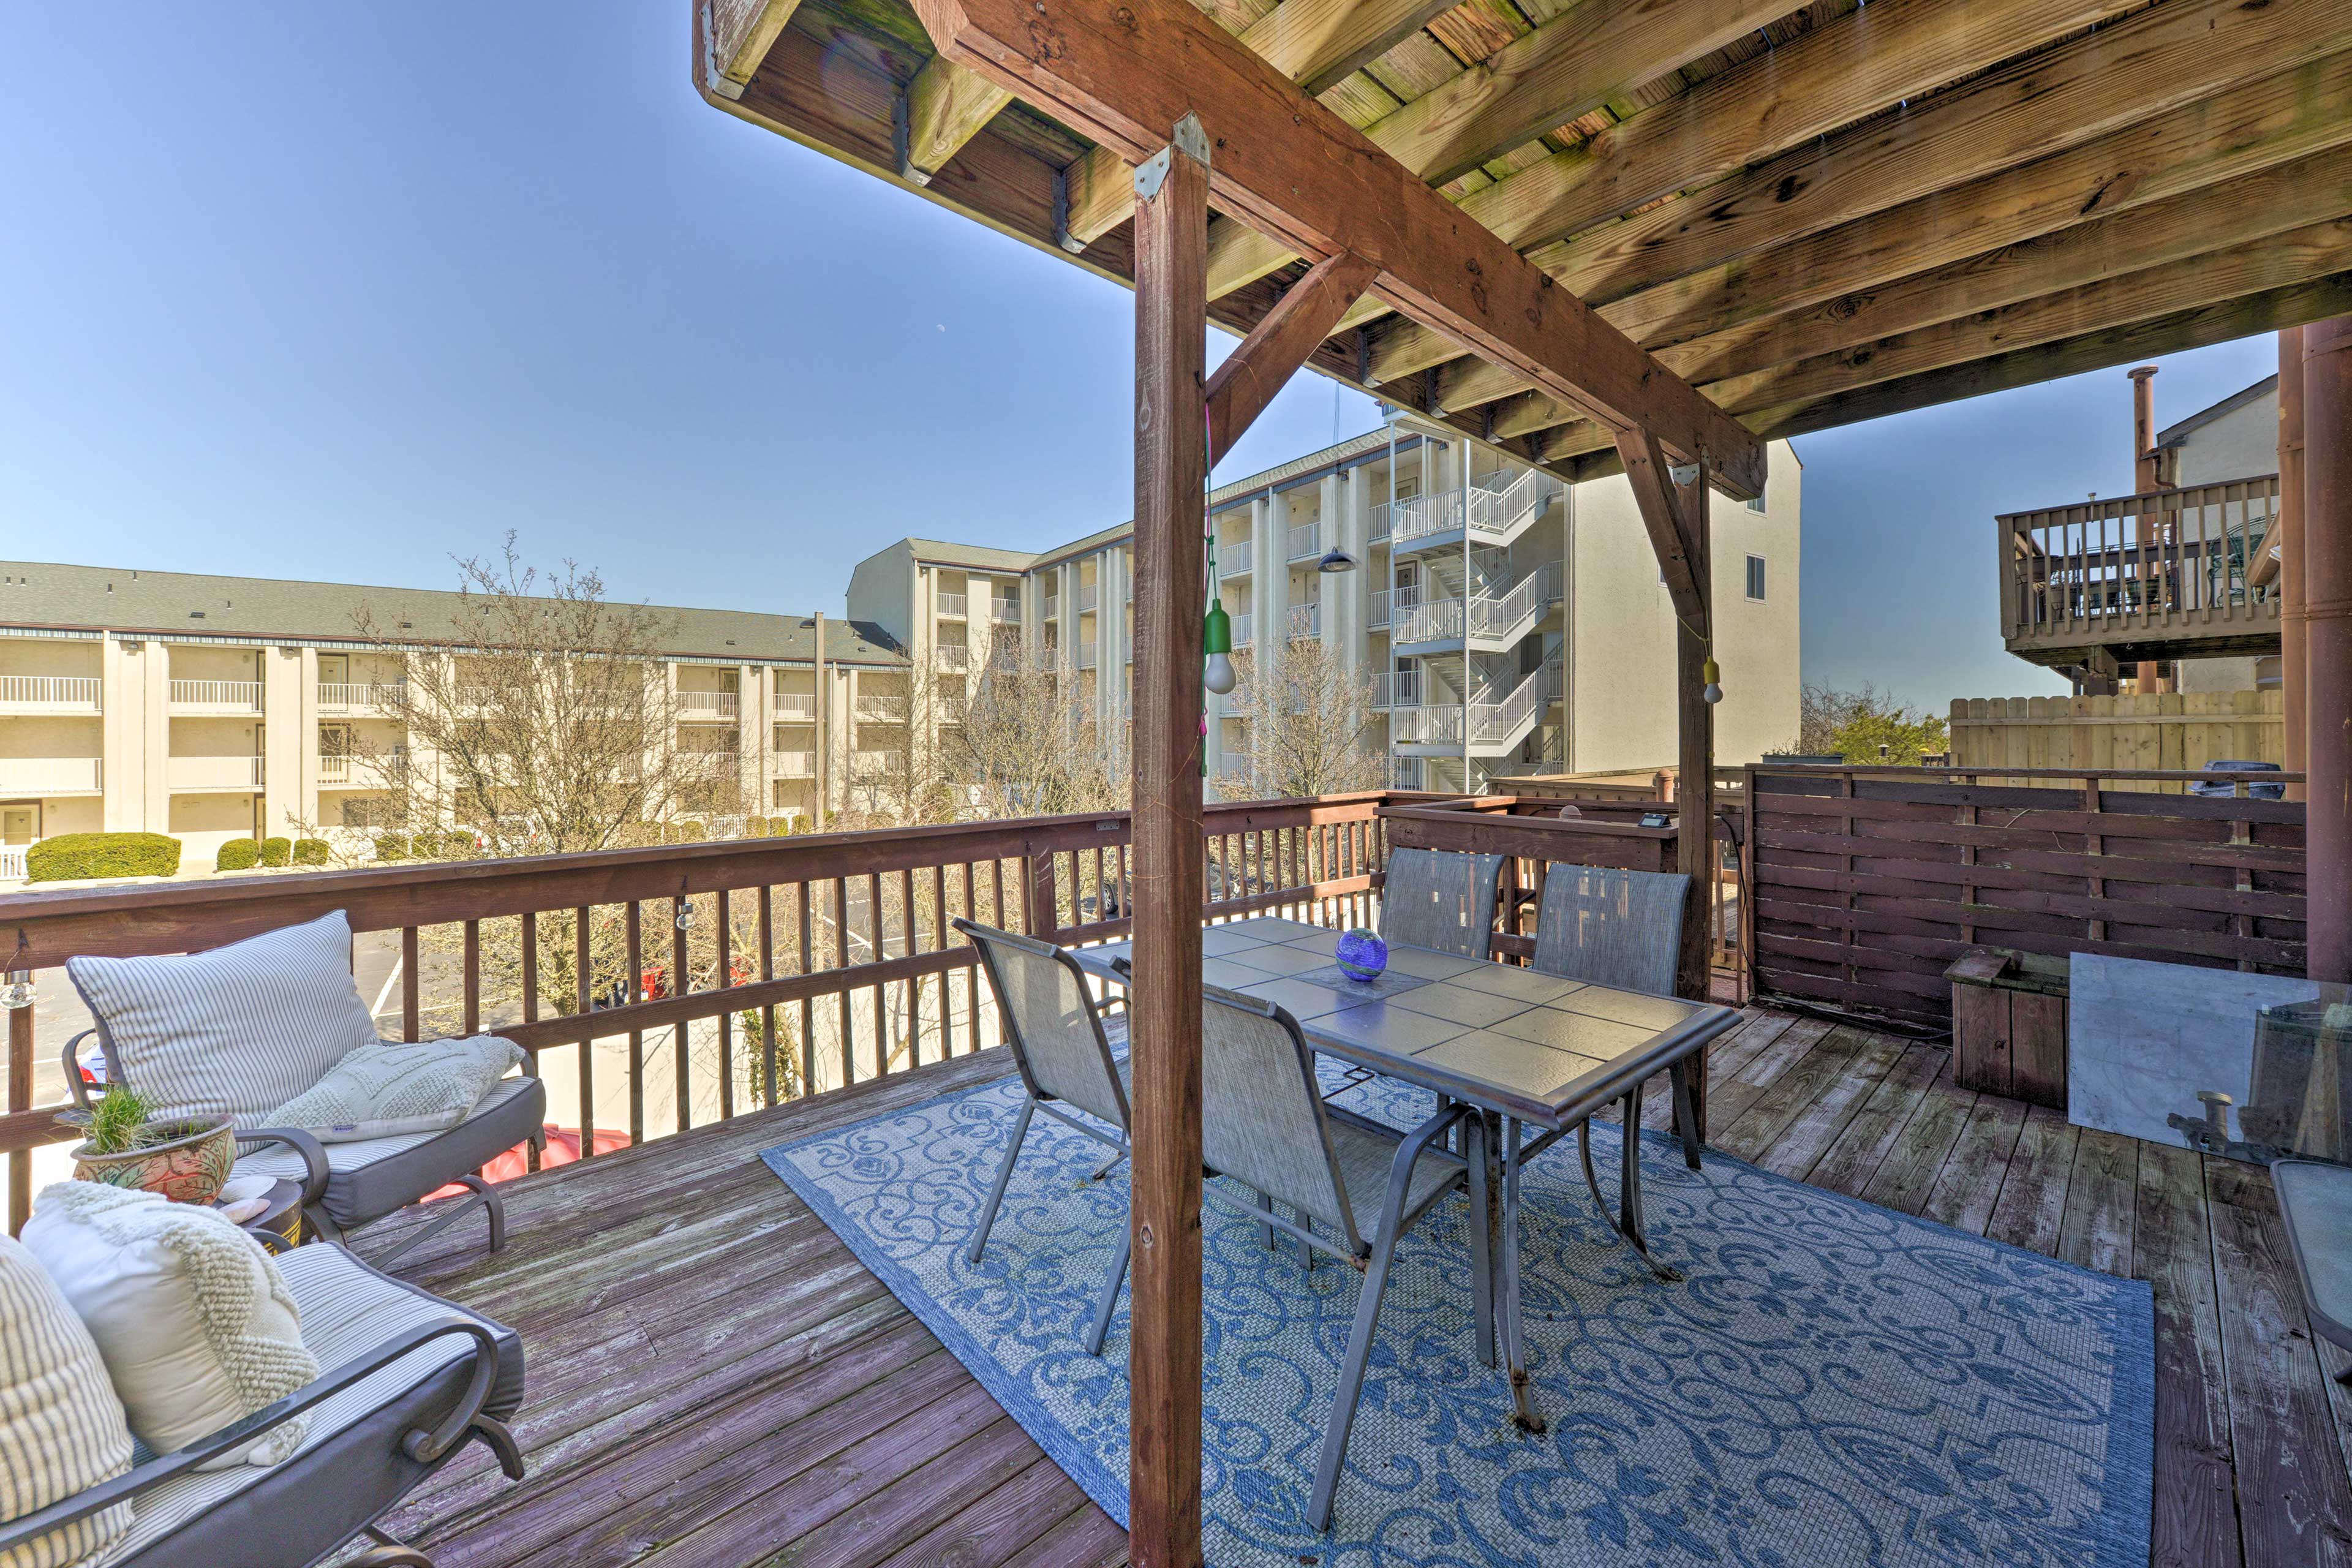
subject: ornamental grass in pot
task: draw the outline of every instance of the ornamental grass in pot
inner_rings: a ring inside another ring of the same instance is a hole
[[[110,1085],[88,1113],[70,1113],[62,1120],[84,1131],[85,1141],[72,1151],[75,1179],[159,1193],[173,1202],[211,1204],[227,1180],[236,1156],[231,1120],[224,1115],[154,1119],[145,1100],[126,1084]]]

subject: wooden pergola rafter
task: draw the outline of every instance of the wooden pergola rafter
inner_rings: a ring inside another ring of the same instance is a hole
[[[1135,1226],[1133,1553],[1139,1564],[1197,1563],[1201,489],[1208,468],[1297,368],[1310,367],[1571,482],[1625,473],[1675,606],[1685,822],[1706,822],[1712,725],[1698,692],[1709,642],[1707,491],[1759,492],[1766,440],[2352,311],[2352,0],[697,0],[697,80],[709,101],[1137,289]],[[1202,374],[1201,333],[1213,321],[1244,338],[1213,379]],[[1685,868],[1703,869],[1712,847],[1701,830],[1681,835]]]

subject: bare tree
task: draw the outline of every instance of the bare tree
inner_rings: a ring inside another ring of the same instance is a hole
[[[1046,650],[1028,651],[1012,636],[1001,637],[960,723],[946,734],[943,749],[947,763],[968,787],[968,810],[979,819],[1126,810],[1129,785],[1123,733],[1106,732],[1097,721],[1089,684],[1053,663]]]
[[[1262,671],[1252,649],[1234,655],[1238,690],[1247,692],[1251,741],[1247,767],[1229,772],[1226,794],[1276,799],[1378,788],[1383,774],[1383,756],[1371,743],[1373,686],[1370,676],[1354,672],[1319,639],[1301,637],[1286,646],[1270,676]]]

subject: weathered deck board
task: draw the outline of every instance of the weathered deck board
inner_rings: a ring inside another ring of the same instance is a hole
[[[406,1501],[390,1522],[454,1568],[550,1563],[725,1567],[778,1561],[806,1568],[1112,1568],[1126,1561],[1124,1536],[756,1158],[757,1150],[985,1080],[1010,1066],[992,1051],[541,1174],[510,1188],[514,1240],[499,1258],[483,1258],[478,1234],[428,1243],[401,1271],[514,1323],[529,1347],[530,1396],[517,1425],[532,1475],[511,1486],[473,1455]],[[2302,1321],[2267,1180],[2261,1171],[2071,1128],[2061,1114],[1958,1089],[1943,1048],[1759,1011],[1715,1048],[1710,1066],[1716,1142],[1783,1173],[2152,1284],[2156,1298],[2158,1400],[2155,1563],[2162,1568],[2277,1568],[2352,1561],[2352,1399]],[[1643,1107],[1650,1125],[1666,1121],[1662,1094]]]

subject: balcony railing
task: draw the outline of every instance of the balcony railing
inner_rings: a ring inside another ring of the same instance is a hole
[[[1244,612],[1230,616],[1231,635],[1233,645],[1237,648],[1250,645],[1253,635],[1253,618],[1251,613]]]
[[[1098,648],[1097,639],[1087,638],[1080,640],[1077,646],[1076,668],[1087,669],[1095,668],[1097,663]]]
[[[322,786],[351,787],[389,787],[405,777],[410,755],[404,748],[396,748],[389,753],[362,758],[347,754],[323,754],[319,757],[318,780]]]
[[[1097,588],[1092,584],[1084,584],[1077,589],[1076,606],[1078,613],[1083,614],[1094,611],[1097,605]]]
[[[1374,676],[1373,706],[1381,710],[1396,708],[1412,709],[1420,704],[1423,687],[1423,673],[1417,669],[1381,671]]]
[[[1467,500],[1468,526],[1474,540],[1493,543],[1507,542],[1520,523],[1540,511],[1561,489],[1560,480],[1533,468],[1517,471],[1501,470],[1471,480]],[[1374,510],[1372,537],[1388,537],[1400,545],[1425,537],[1459,531],[1464,527],[1465,494],[1459,488],[1449,488],[1437,493],[1380,503]]]
[[[990,609],[991,619],[997,622],[1008,622],[1019,620],[1021,614],[1020,600],[1016,596],[996,597],[991,601]]]
[[[262,707],[264,688],[260,681],[192,679],[173,679],[169,682],[168,698],[172,708],[220,712],[259,712]]]
[[[808,778],[814,776],[815,769],[815,752],[812,751],[780,751],[772,753],[773,773],[777,776],[790,778]]]
[[[408,694],[405,682],[366,683],[319,682],[316,689],[316,702],[320,710],[395,710],[404,705]]]
[[[2273,651],[2279,647],[2279,598],[2272,587],[2257,584],[2278,510],[2278,476],[2272,475],[2002,515],[1997,521],[2002,565],[2002,633],[2011,653],[2053,666],[2085,662],[2094,649],[2106,648],[2123,660]]]
[[[1393,591],[1381,588],[1370,593],[1367,624],[1369,629],[1379,629],[1390,626],[1391,623],[1391,605]]]
[[[942,643],[935,646],[935,657],[938,667],[944,670],[961,671],[970,668],[970,649],[968,645],[957,643]]]
[[[677,694],[680,719],[688,721],[725,721],[736,720],[740,712],[740,693],[719,690],[679,690]]]
[[[1319,636],[1321,628],[1320,601],[1317,603],[1290,606],[1287,611],[1288,636],[1295,640],[1311,639]]]
[[[1218,571],[1219,582],[1249,575],[1252,570],[1249,544],[1245,542],[1229,552],[1221,545]]]
[[[26,844],[0,845],[0,881],[23,880],[29,875],[26,858],[31,846]]]
[[[888,722],[904,722],[909,713],[908,700],[905,695],[890,694],[861,694],[857,700],[856,712],[860,721]]]
[[[265,781],[264,759],[258,755],[235,755],[231,756],[174,756],[167,759],[166,774],[168,787],[173,791],[250,791],[263,787]]]
[[[942,592],[937,595],[938,614],[943,616],[964,617],[967,613],[968,598],[964,593]]]
[[[102,698],[102,679],[97,677],[0,676],[0,711],[99,712]]]
[[[1294,525],[1287,530],[1287,559],[1291,562],[1318,558],[1323,553],[1320,521],[1312,521],[1307,523]]]
[[[0,758],[0,795],[32,796],[95,794],[102,789],[102,763],[99,758]]]
[[[773,694],[773,711],[778,721],[788,723],[813,722],[815,715],[816,706],[814,693],[778,691]]]

